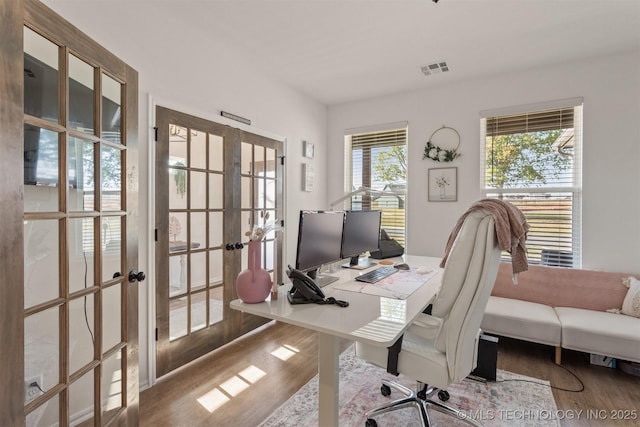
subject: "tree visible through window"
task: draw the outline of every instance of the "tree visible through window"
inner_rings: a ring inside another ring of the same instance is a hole
[[[483,137],[482,164],[484,182],[483,189],[485,197],[501,198],[514,204],[523,211],[531,227],[527,239],[529,262],[560,266],[580,267],[581,151],[581,105],[563,108],[530,112],[511,115],[487,115],[482,120]]]
[[[407,146],[406,128],[375,132],[357,133],[346,136],[346,168],[348,172],[345,176],[347,191],[352,191],[362,187],[377,191],[355,194],[351,200],[351,209],[358,210],[382,210],[382,223],[381,227],[389,236],[405,247],[405,209],[407,164],[406,160]]]

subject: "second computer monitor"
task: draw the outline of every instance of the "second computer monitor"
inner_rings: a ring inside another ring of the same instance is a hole
[[[306,272],[310,277],[315,278],[317,270],[323,265],[341,260],[341,242],[344,217],[344,212],[300,211],[300,217],[296,261],[296,269]]]
[[[342,240],[341,259],[350,258],[349,266],[368,266],[367,260],[359,260],[359,256],[364,252],[378,250],[379,248],[379,239],[381,223],[381,211],[364,210],[360,211],[351,210],[345,212],[345,217],[342,236]]]

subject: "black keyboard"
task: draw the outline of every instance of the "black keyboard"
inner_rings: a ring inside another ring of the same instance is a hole
[[[370,283],[375,283],[397,272],[398,271],[395,267],[391,266],[383,266],[376,269],[358,276],[354,280]]]

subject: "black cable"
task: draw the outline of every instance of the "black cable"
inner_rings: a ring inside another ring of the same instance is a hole
[[[45,393],[43,389],[42,389],[38,383],[39,382],[34,381],[28,386],[32,387],[36,387],[40,392],[44,394]]]
[[[88,330],[91,336],[92,342],[95,346],[95,339],[89,323],[87,309],[87,297],[85,294],[84,299],[84,312],[85,322]],[[86,253],[87,252],[83,251],[83,256],[85,265],[84,280],[84,288],[87,289],[87,281],[88,269],[88,265],[86,257]]]
[[[555,386],[549,384],[545,384],[537,381],[522,379],[508,379],[497,381],[497,383],[510,381],[514,382],[516,381],[532,383],[537,384],[557,390],[562,391],[577,393],[584,391],[585,387],[582,381],[575,373],[571,371],[567,368],[561,365],[556,365],[558,366],[566,371],[572,375],[580,384],[580,388],[577,390],[568,389]]]

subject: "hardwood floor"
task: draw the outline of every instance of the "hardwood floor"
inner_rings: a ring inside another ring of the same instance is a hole
[[[256,426],[317,373],[317,349],[315,333],[295,326],[272,322],[160,379],[157,384],[141,393],[140,406],[141,426],[233,426],[237,427]],[[563,350],[563,366],[574,372],[584,382],[585,388],[581,393],[553,390],[558,409],[563,411],[559,415],[578,416],[576,411],[583,410],[578,420],[561,419],[562,426],[632,426],[640,424],[640,378],[628,375],[618,370],[590,365],[587,354]],[[573,390],[581,388],[579,381],[564,369],[553,363],[554,348],[505,338],[499,338],[498,368],[550,381],[552,386]],[[622,414],[636,410],[636,421],[613,421],[612,415]],[[351,342],[343,341],[342,347],[347,348]],[[591,420],[586,418],[589,409]]]

